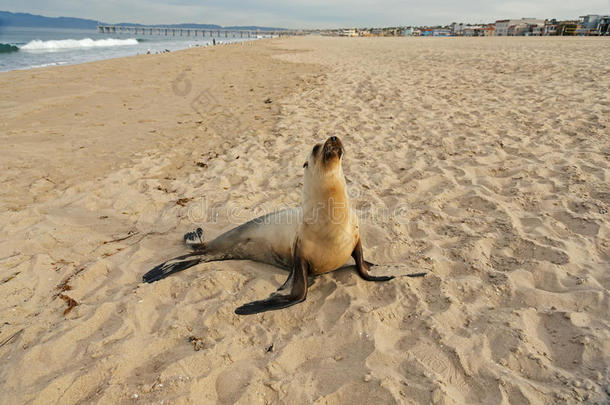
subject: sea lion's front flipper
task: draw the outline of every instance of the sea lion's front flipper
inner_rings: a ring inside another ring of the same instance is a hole
[[[301,302],[305,300],[307,294],[308,282],[307,278],[308,274],[309,265],[307,261],[297,255],[298,250],[295,246],[295,253],[293,257],[293,264],[290,275],[284,284],[275,292],[270,295],[267,299],[251,302],[238,307],[235,311],[236,314],[242,315],[246,315],[285,308]]]
[[[388,281],[394,278],[394,276],[374,276],[370,275],[369,271],[369,267],[372,263],[366,262],[363,258],[363,253],[360,239],[359,239],[352,253],[352,257],[353,257],[356,263],[356,267],[360,276],[365,280],[370,281]]]

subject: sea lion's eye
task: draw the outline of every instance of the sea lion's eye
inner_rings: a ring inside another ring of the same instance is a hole
[[[303,168],[308,168],[308,162],[307,161],[303,164]]]
[[[313,155],[316,155],[321,146],[322,145],[318,144],[314,146],[312,151]]]

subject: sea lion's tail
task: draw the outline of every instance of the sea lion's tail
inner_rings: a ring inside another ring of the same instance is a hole
[[[150,283],[157,281],[177,272],[187,269],[200,263],[210,261],[206,254],[196,252],[174,258],[158,265],[143,275],[143,282]]]

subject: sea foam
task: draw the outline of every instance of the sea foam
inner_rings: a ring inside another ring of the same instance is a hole
[[[133,38],[127,39],[106,39],[94,40],[90,38],[85,38],[79,40],[73,39],[41,41],[43,40],[34,40],[29,42],[25,45],[21,46],[19,50],[36,51],[52,51],[66,49],[91,48],[102,47],[108,47],[138,45],[138,40]]]

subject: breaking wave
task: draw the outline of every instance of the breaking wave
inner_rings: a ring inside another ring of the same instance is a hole
[[[0,43],[0,53],[4,53],[15,52],[19,50],[19,49],[17,46],[8,44]]]
[[[66,49],[90,48],[123,46],[138,45],[138,40],[133,38],[127,39],[106,39],[94,40],[90,38],[85,38],[78,40],[74,39],[56,40],[47,40],[49,41],[35,40],[31,41],[19,48],[20,50],[37,51],[50,51]]]

